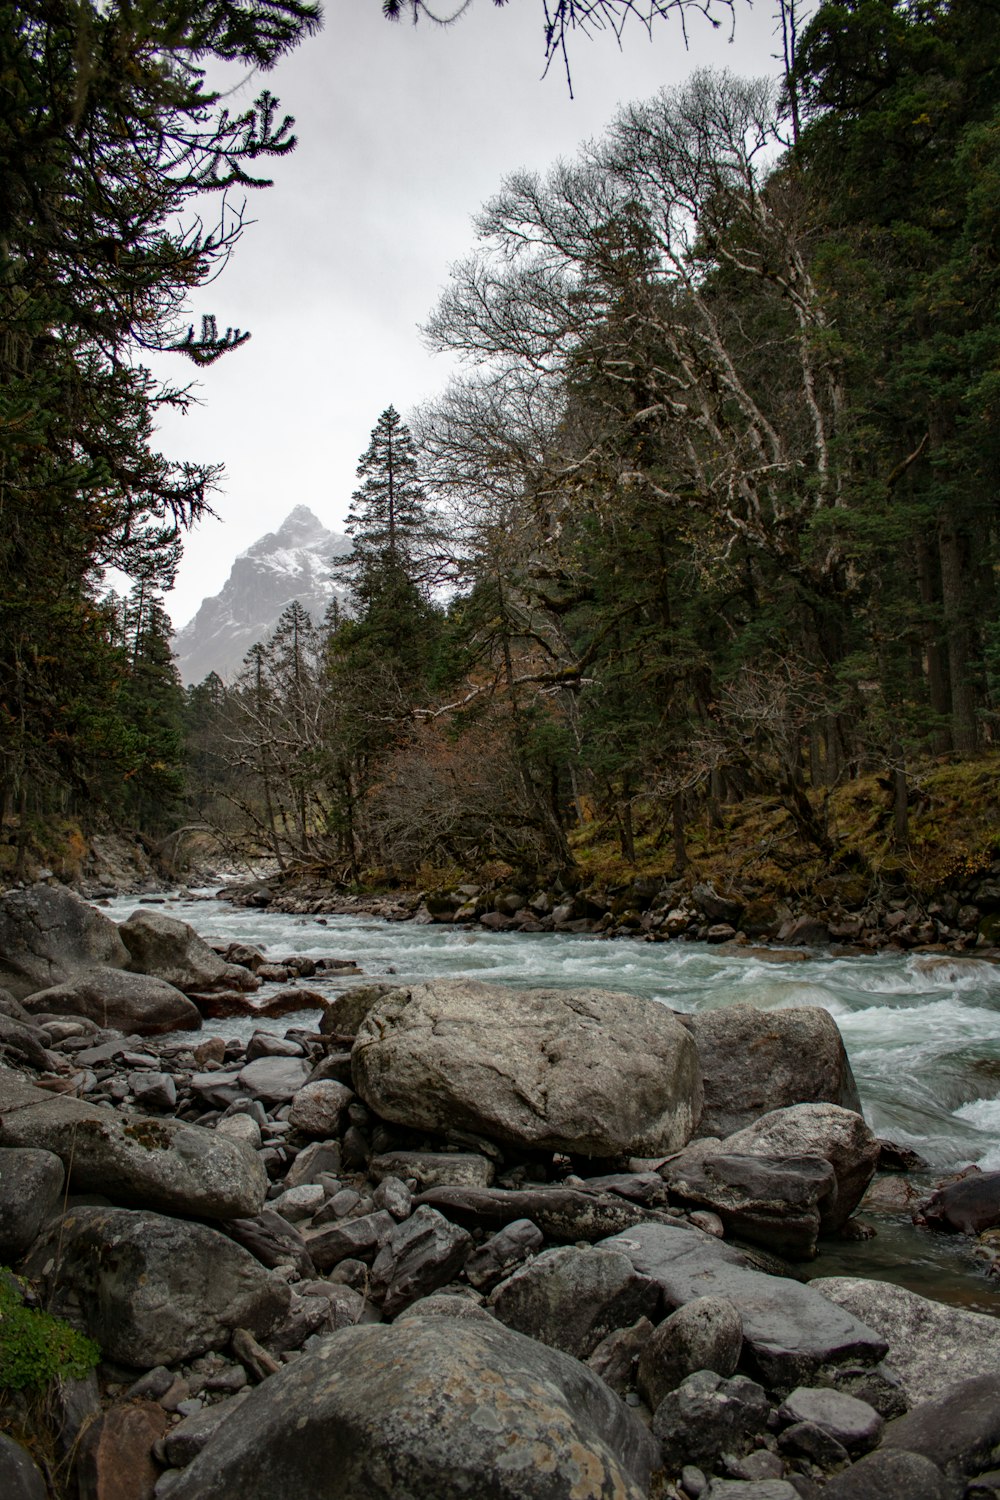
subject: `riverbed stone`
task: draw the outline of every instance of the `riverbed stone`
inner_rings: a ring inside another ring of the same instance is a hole
[[[544,1247],[544,1236],[536,1224],[529,1219],[520,1219],[512,1222],[482,1243],[466,1262],[465,1275],[470,1284],[480,1292],[487,1292],[529,1258],[539,1252]]]
[[[938,1229],[972,1235],[1000,1225],[1000,1171],[976,1172],[940,1187],[914,1209],[914,1218],[919,1222]]]
[[[702,1088],[696,1048],[690,1036],[665,1006],[627,994],[596,990],[522,990],[462,979],[433,981],[384,997],[360,1026],[351,1056],[356,1089],[380,1116],[415,1128],[446,1132],[455,1127],[481,1133],[504,1143],[597,1157],[654,1155],[680,1148],[690,1136],[701,1112]]]
[[[659,1288],[652,1280],[636,1273],[628,1257],[619,1253],[590,1247],[565,1246],[542,1252],[496,1287],[488,1300],[493,1313],[503,1324],[584,1361],[611,1331],[630,1326],[642,1316],[655,1317],[660,1303]]]
[[[320,1034],[354,1036],[370,1011],[388,995],[399,992],[399,986],[389,981],[376,981],[349,989],[325,1002],[325,1010],[319,1025]]]
[[[374,1259],[368,1293],[372,1301],[381,1305],[384,1316],[391,1318],[417,1300],[446,1285],[457,1275],[474,1246],[471,1235],[428,1207],[420,1207],[404,1222],[396,1225]]]
[[[242,1068],[238,1076],[240,1087],[253,1098],[261,1100],[265,1105],[276,1105],[289,1102],[304,1086],[310,1070],[310,1065],[304,1058],[282,1057],[261,1057]]]
[[[113,1208],[77,1207],[60,1217],[32,1251],[27,1270],[43,1279],[54,1310],[59,1311],[70,1301],[78,1302],[85,1325],[109,1358],[139,1369],[173,1363],[225,1345],[235,1327],[264,1335],[285,1312],[291,1296],[286,1282],[268,1272],[247,1251],[205,1225],[148,1212]]]
[[[771,1405],[761,1385],[742,1375],[728,1379],[704,1369],[687,1377],[680,1386],[666,1394],[653,1414],[652,1432],[660,1443],[664,1464],[669,1472],[676,1472],[689,1462],[712,1470],[724,1453],[738,1455],[751,1451],[765,1432]]]
[[[656,1327],[649,1339],[644,1342],[636,1370],[636,1385],[650,1409],[654,1412],[669,1391],[677,1388],[690,1375],[700,1370],[708,1370],[728,1378],[736,1372],[743,1343],[742,1319],[730,1299],[713,1296],[696,1298],[677,1309]]]
[[[257,1155],[246,1146],[211,1131],[174,1119],[120,1114],[111,1109],[31,1087],[0,1068],[0,1145],[7,1147],[37,1147],[57,1155],[67,1172],[73,1193],[99,1193],[123,1205],[222,1219],[257,1213],[266,1197],[267,1177]]]
[[[7,1434],[0,1432],[0,1493],[8,1500],[46,1500],[49,1492],[42,1473],[26,1448]]]
[[[836,1177],[836,1192],[820,1198],[819,1204],[821,1233],[828,1234],[840,1229],[861,1200],[876,1170],[880,1152],[879,1143],[860,1113],[824,1102],[799,1104],[769,1112],[744,1129],[729,1136],[724,1143],[724,1151],[731,1156],[760,1156],[770,1158],[816,1156],[831,1164]]]
[[[901,1380],[910,1404],[936,1399],[958,1382],[1000,1370],[1000,1319],[929,1299],[905,1288],[884,1281],[843,1277],[816,1278],[810,1285],[879,1333],[888,1345],[888,1363]]]
[[[920,1454],[898,1450],[879,1448],[830,1478],[823,1489],[823,1500],[954,1500],[954,1488],[947,1484],[941,1470],[929,1459]]]
[[[495,1166],[488,1158],[477,1153],[463,1152],[394,1151],[373,1156],[369,1164],[369,1174],[377,1180],[390,1175],[406,1180],[413,1179],[419,1191],[442,1185],[477,1187],[488,1187],[494,1182]]]
[[[847,1311],[808,1285],[753,1269],[737,1248],[691,1228],[650,1223],[637,1225],[600,1243],[604,1247],[619,1250],[628,1255],[637,1270],[657,1281],[670,1308],[681,1306],[701,1296],[716,1295],[730,1299],[741,1317],[744,1339],[744,1363],[753,1367],[766,1385],[785,1392],[806,1381],[823,1366],[875,1365],[886,1355],[887,1341]]]
[[[698,1139],[673,1156],[659,1169],[672,1194],[688,1206],[712,1211],[720,1217],[725,1232],[791,1259],[811,1259],[816,1253],[824,1203],[836,1193],[836,1176],[830,1163],[815,1155],[785,1156],[732,1152],[728,1142]]]
[[[334,1080],[319,1080],[306,1083],[294,1093],[288,1119],[293,1128],[301,1134],[315,1138],[326,1139],[337,1135],[347,1108],[356,1097],[352,1089]]]
[[[118,1500],[126,1496],[131,1500],[152,1500],[160,1470],[153,1457],[153,1445],[164,1436],[168,1421],[167,1413],[156,1401],[140,1400],[114,1403],[85,1428],[75,1455],[75,1469],[81,1500]]]
[[[883,1448],[919,1454],[935,1463],[951,1486],[960,1486],[971,1477],[994,1465],[994,1455],[1000,1443],[1000,1374],[991,1373],[953,1384],[941,1396],[918,1405],[905,1415],[887,1424],[882,1441]]]
[[[771,1011],[742,1004],[702,1011],[685,1018],[698,1048],[704,1081],[704,1104],[697,1135],[727,1137],[769,1111],[804,1102],[828,1102],[860,1113],[860,1099],[840,1032],[830,1013],[819,1007],[790,1007]]]
[[[389,1212],[379,1209],[369,1214],[306,1231],[304,1238],[305,1247],[318,1270],[327,1271],[347,1259],[357,1259],[371,1263],[396,1230],[396,1222]]]
[[[857,1457],[877,1446],[882,1434],[884,1421],[868,1403],[831,1388],[801,1386],[795,1389],[786,1397],[779,1410],[779,1416],[789,1423],[811,1423],[821,1428],[840,1443],[850,1455]]]
[[[330,1494],[330,1475],[336,1473],[339,1500],[467,1500],[472,1495],[513,1500],[643,1500],[657,1459],[656,1445],[637,1418],[586,1367],[485,1317],[411,1316],[391,1327],[367,1325],[343,1330],[329,1336],[251,1394],[188,1468],[160,1487],[159,1500],[272,1500],[275,1494],[294,1493],[301,1500],[319,1500]]]
[[[189,924],[160,912],[140,908],[118,926],[118,934],[128,953],[127,967],[134,972],[158,977],[187,994],[226,990],[246,991],[258,988],[260,982],[244,967],[224,962],[195,931]]]
[[[18,1002],[10,1001],[25,1013],[24,1020],[0,1011],[0,1059],[15,1067],[26,1065],[40,1071],[47,1070],[51,1062],[47,1049],[55,1039],[45,1030],[34,1024],[29,1012]]]
[[[24,889],[0,893],[0,983],[19,1000],[41,989],[61,984],[82,971],[99,967],[124,968],[129,958],[115,923],[98,910],[65,888],[39,883]]]
[[[25,998],[26,1008],[32,1013],[82,1016],[94,1021],[98,1026],[141,1036],[161,1034],[176,1030],[197,1030],[203,1025],[201,1015],[194,1003],[175,986],[155,977],[104,967],[92,969],[54,986],[36,991]]]
[[[0,1263],[9,1264],[18,1260],[26,1253],[47,1222],[57,1214],[60,1207],[65,1176],[62,1163],[56,1155],[47,1150],[26,1147],[21,1149],[0,1148]]]
[[[527,1217],[540,1227],[547,1239],[560,1243],[591,1242],[645,1221],[648,1215],[644,1208],[615,1194],[597,1194],[566,1187],[544,1186],[524,1190],[483,1189],[442,1186],[425,1191],[414,1200],[418,1204],[428,1204],[469,1229],[493,1229]]]

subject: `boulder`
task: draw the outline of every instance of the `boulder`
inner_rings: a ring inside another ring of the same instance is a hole
[[[310,1071],[310,1065],[303,1057],[284,1057],[264,1056],[249,1063],[239,1071],[238,1078],[240,1087],[254,1098],[262,1101],[267,1105],[279,1105],[290,1101],[304,1087]]]
[[[258,988],[259,982],[245,967],[224,962],[198,935],[189,924],[160,912],[140,909],[118,926],[118,932],[128,954],[127,966],[131,971],[159,978],[187,994],[206,993],[221,989],[244,991]]]
[[[7,1061],[13,1066],[28,1066],[43,1072],[50,1067],[50,1059],[46,1050],[50,1040],[46,1033],[32,1024],[29,1013],[25,1011],[25,1021],[0,1011],[0,1059]],[[19,1002],[14,1002],[23,1010]]]
[[[727,1137],[769,1111],[804,1102],[828,1102],[860,1113],[860,1099],[840,1032],[830,1014],[820,1007],[797,1007],[768,1011],[741,1004],[696,1013],[685,1018],[698,1049],[704,1081],[704,1105],[697,1133],[701,1136]]]
[[[611,1331],[632,1325],[641,1316],[655,1317],[661,1300],[658,1286],[648,1278],[637,1274],[627,1256],[612,1251],[567,1246],[544,1251],[498,1286],[489,1298],[491,1310],[501,1323],[584,1361]]]
[[[544,1237],[540,1229],[530,1219],[520,1219],[512,1222],[484,1242],[467,1261],[464,1268],[466,1278],[473,1287],[481,1292],[487,1292],[529,1258],[544,1248]]]
[[[690,1375],[678,1388],[667,1393],[654,1412],[652,1431],[661,1444],[663,1460],[668,1471],[677,1472],[685,1463],[714,1468],[723,1455],[737,1455],[749,1452],[765,1432],[771,1406],[762,1387],[743,1375],[727,1379],[706,1369]]]
[[[107,1358],[141,1369],[171,1363],[225,1346],[235,1328],[265,1335],[289,1306],[289,1285],[263,1268],[246,1250],[204,1225],[148,1212],[83,1206],[64,1214],[35,1247],[27,1264],[28,1273],[42,1279],[55,1312],[77,1302],[87,1331],[99,1342]]]
[[[288,1120],[296,1130],[305,1135],[324,1139],[338,1135],[343,1116],[348,1106],[355,1097],[353,1091],[345,1085],[334,1080],[327,1079],[307,1083],[294,1093]]]
[[[881,1437],[884,1425],[882,1417],[867,1403],[840,1391],[821,1387],[798,1387],[787,1396],[778,1413],[782,1420],[791,1423],[808,1423],[820,1428],[839,1443],[851,1456],[859,1456],[876,1447]]]
[[[132,1500],[152,1500],[160,1469],[153,1456],[153,1445],[164,1437],[168,1424],[167,1412],[155,1401],[140,1400],[113,1404],[86,1427],[76,1453],[76,1472],[81,1500],[114,1500],[127,1496]]]
[[[658,1460],[655,1443],[632,1412],[590,1371],[568,1356],[535,1343],[471,1309],[472,1316],[410,1316],[393,1326],[360,1326],[333,1333],[253,1392],[186,1470],[161,1483],[157,1500],[272,1500],[280,1493],[304,1500],[390,1500],[467,1500],[471,1495],[506,1500],[643,1500]]]
[[[1000,1171],[971,1172],[966,1176],[939,1188],[914,1211],[916,1221],[938,1229],[972,1235],[1000,1225]]]
[[[62,1162],[50,1151],[26,1147],[19,1149],[0,1149],[0,1263],[8,1264],[17,1261],[25,1254],[48,1221],[58,1213],[63,1192],[64,1174]]]
[[[742,1319],[745,1368],[748,1363],[768,1386],[785,1391],[809,1380],[823,1366],[875,1365],[884,1357],[888,1343],[873,1329],[808,1285],[753,1269],[738,1249],[692,1228],[659,1224],[641,1224],[601,1242],[602,1247],[623,1251],[638,1271],[659,1282],[667,1307],[680,1307],[701,1296],[721,1296],[731,1301]]]
[[[659,1172],[675,1197],[689,1206],[712,1211],[720,1217],[725,1232],[791,1259],[811,1259],[816,1253],[824,1204],[836,1194],[836,1177],[829,1163],[817,1156],[789,1156],[740,1155],[728,1152],[728,1142],[698,1139],[665,1162]]]
[[[92,906],[64,888],[39,883],[23,890],[10,891],[0,895],[0,982],[19,1000],[41,989],[60,984],[84,970],[99,967],[124,968],[129,954],[121,939],[116,924]]]
[[[798,1157],[809,1155],[823,1159],[832,1166],[836,1179],[836,1192],[820,1199],[820,1233],[829,1234],[841,1228],[861,1200],[876,1170],[880,1152],[878,1141],[859,1113],[828,1103],[805,1103],[771,1111],[724,1141],[724,1149],[729,1156]]]
[[[0,1147],[37,1147],[57,1155],[67,1172],[71,1192],[100,1194],[124,1205],[220,1219],[252,1215],[259,1211],[267,1194],[267,1177],[259,1158],[249,1147],[217,1133],[173,1119],[120,1114],[108,1108],[27,1086],[6,1070],[0,1069]]]
[[[832,1277],[815,1279],[810,1285],[876,1331],[888,1344],[888,1363],[900,1378],[910,1403],[926,1402],[944,1395],[956,1383],[1000,1370],[1000,1319],[935,1301],[891,1283],[858,1278]]]
[[[318,1028],[322,1035],[335,1035],[354,1036],[370,1011],[389,994],[406,992],[391,982],[378,981],[349,989],[325,1003],[325,1011]]]
[[[742,1321],[732,1301],[718,1297],[698,1297],[677,1309],[655,1329],[643,1346],[639,1357],[636,1374],[637,1388],[651,1410],[655,1411],[668,1392],[680,1386],[686,1378],[700,1370],[708,1370],[726,1378],[735,1374],[743,1344]]]
[[[29,1012],[87,1017],[101,1027],[116,1029],[128,1035],[155,1035],[177,1030],[193,1030],[201,1027],[202,1019],[197,1007],[179,988],[158,978],[104,967],[96,968],[26,997],[25,1004]]]
[[[954,1492],[936,1465],[923,1455],[897,1450],[880,1448],[830,1478],[823,1490],[823,1500],[953,1500]]]
[[[351,1057],[355,1088],[380,1116],[412,1127],[443,1132],[456,1128],[478,1132],[505,1143],[599,1157],[661,1155],[686,1143],[700,1115],[702,1090],[697,1054],[690,1036],[665,1006],[630,995],[598,990],[520,990],[468,980],[439,980],[385,996],[360,1025]]]

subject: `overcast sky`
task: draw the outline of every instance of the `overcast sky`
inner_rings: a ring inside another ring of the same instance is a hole
[[[621,51],[610,34],[577,39],[572,55],[574,99],[556,67],[543,79],[542,0],[512,0],[503,8],[478,0],[452,28],[386,22],[378,0],[325,0],[325,26],[268,76],[250,79],[241,93],[249,102],[266,84],[295,118],[299,145],[293,156],[274,162],[275,186],[250,198],[251,225],[218,283],[201,293],[191,313],[214,312],[220,324],[251,329],[251,342],[197,375],[201,405],[163,423],[159,446],[172,457],[225,463],[227,477],[213,504],[219,519],[203,521],[187,538],[178,583],[166,602],[176,628],[190,620],[204,597],[219,592],[235,556],[304,502],[331,528],[341,530],[355,483],[355,469],[380,412],[391,403],[403,414],[444,387],[448,365],[423,347],[419,331],[447,281],[448,269],[474,245],[472,217],[508,173],[522,167],[542,170],[603,130],[621,102],[648,97],[705,64],[748,75],[776,72],[770,0],[738,0],[734,40],[693,15],[687,52],[676,21],[660,21],[650,41],[640,24],[627,26]]]

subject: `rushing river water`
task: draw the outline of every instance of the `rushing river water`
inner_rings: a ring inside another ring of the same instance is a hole
[[[875,1131],[919,1152],[938,1173],[974,1162],[985,1170],[1000,1169],[1000,967],[974,958],[898,954],[835,958],[821,955],[806,962],[769,962],[696,944],[605,941],[581,935],[490,933],[484,930],[387,922],[359,916],[305,917],[234,907],[212,899],[167,898],[159,909],[189,922],[204,936],[255,944],[274,962],[289,954],[354,959],[367,979],[395,975],[402,981],[462,975],[514,985],[597,986],[637,993],[687,1012],[746,1002],[768,1009],[817,1004],[831,1012],[841,1029],[859,1088],[866,1118]],[[887,1223],[877,1240],[822,1255],[815,1273],[884,1275],[924,1291],[959,1276],[948,1296],[1000,1314],[1000,1293],[985,1277],[963,1241]],[[247,1037],[257,1024],[280,1030],[317,1021],[313,1010],[271,1021],[222,1021],[209,1024],[221,1034]],[[136,897],[111,902],[107,913],[121,921],[137,906]],[[324,982],[325,994],[364,980]]]

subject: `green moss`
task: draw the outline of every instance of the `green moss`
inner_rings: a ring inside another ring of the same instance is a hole
[[[94,1341],[62,1320],[42,1311],[24,1306],[13,1278],[7,1273],[0,1280],[0,1391],[44,1390],[56,1379],[82,1379],[100,1360],[100,1348]]]

